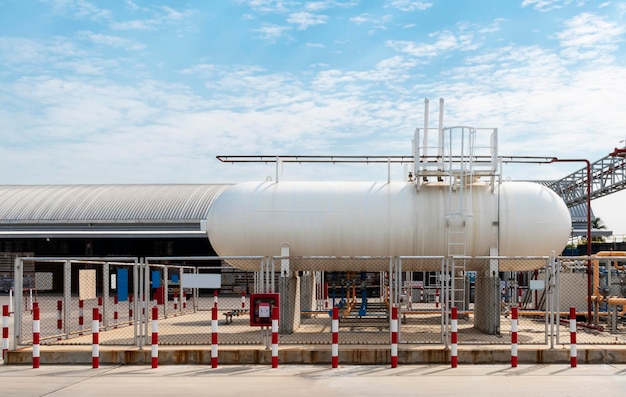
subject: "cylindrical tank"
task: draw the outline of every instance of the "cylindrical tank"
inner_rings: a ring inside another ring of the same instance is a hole
[[[444,256],[448,254],[448,237],[453,234],[465,238],[465,255],[481,256],[490,254],[490,248],[498,247],[500,256],[524,256],[549,255],[553,250],[559,253],[566,246],[571,227],[570,214],[561,198],[548,188],[532,182],[504,182],[493,193],[489,185],[479,183],[451,192],[445,184],[423,184],[418,192],[412,183],[353,182],[248,182],[230,186],[216,198],[209,211],[207,226],[210,243],[220,256],[280,256],[282,246],[289,246],[290,256]],[[462,213],[464,221],[453,230],[454,224],[448,221],[451,213]]]

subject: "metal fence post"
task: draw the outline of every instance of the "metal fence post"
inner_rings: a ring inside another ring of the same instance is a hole
[[[13,340],[14,338],[13,348],[16,349],[22,342],[22,324],[23,318],[22,313],[23,307],[22,303],[23,297],[23,262],[20,257],[16,257],[14,264],[14,286],[15,292],[14,301],[14,325]]]
[[[71,261],[67,259],[64,263],[64,280],[63,299],[64,303],[63,322],[63,329],[66,340],[70,335],[71,326],[70,322],[71,318]]]

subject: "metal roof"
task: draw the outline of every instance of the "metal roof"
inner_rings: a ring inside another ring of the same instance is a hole
[[[201,231],[201,223],[206,219],[211,203],[229,184],[130,184],[128,185],[8,185],[0,186],[0,235],[7,237],[30,237],[41,236],[42,232],[52,232],[70,237],[104,232],[108,235],[127,237],[135,231],[160,234],[167,233],[175,235],[189,230]]]

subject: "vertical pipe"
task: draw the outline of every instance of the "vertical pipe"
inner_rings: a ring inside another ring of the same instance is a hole
[[[138,259],[135,259],[133,267],[133,290],[129,297],[129,321],[131,321],[133,325],[133,342],[135,346],[137,346],[138,338],[138,325],[136,320],[137,310],[136,298],[134,303],[133,300],[133,296],[137,297],[139,289],[139,273],[140,275],[139,267],[139,263]]]
[[[241,306],[242,310],[245,310],[246,300],[246,294],[245,290],[241,292]]]
[[[339,318],[339,310],[336,306],[332,310],[332,320],[331,324],[332,340],[332,360],[332,368],[338,368],[338,340]]]
[[[279,308],[275,306],[272,310],[272,368],[278,368],[278,332],[279,312]]]
[[[444,99],[440,97],[439,104],[439,113],[438,136],[438,161],[443,161],[444,132],[443,122],[444,110]]]
[[[456,368],[458,364],[458,343],[457,326],[458,328],[457,319],[457,308],[452,306],[451,311],[451,367]]]
[[[158,368],[158,315],[159,315],[157,306],[152,307],[152,319],[151,350],[151,360],[152,368]]]
[[[569,317],[570,339],[570,363],[571,367],[577,367],[577,356],[576,333],[576,308],[571,306],[570,311]]]
[[[92,326],[92,368],[99,368],[99,333],[100,317],[99,310],[96,306],[94,309],[93,307]]]
[[[102,292],[103,302],[101,317],[101,322],[104,330],[108,327],[108,322],[109,322],[107,317],[110,312],[109,292],[110,290],[110,266],[107,261],[103,266]]]
[[[218,368],[218,309],[216,304],[212,309],[211,332],[212,330],[211,347],[211,364],[212,368]]]
[[[428,152],[428,136],[429,114],[429,100],[430,99],[426,98],[424,104],[425,102],[424,125],[423,150],[423,156],[427,158]],[[415,159],[418,161],[419,163],[419,159]]]
[[[14,309],[16,308],[18,310],[14,310],[14,328],[13,337],[14,341],[13,346],[16,347],[21,343],[22,339],[21,328],[22,330],[22,308],[23,286],[23,263],[20,257],[16,257],[14,264],[14,280],[15,296]]]
[[[32,360],[33,368],[40,368],[40,310],[38,306],[34,306],[33,309],[33,339]]]
[[[519,307],[515,306],[511,308],[511,367],[517,367],[518,361],[518,308]]]
[[[395,304],[393,307],[392,305],[391,320],[391,368],[396,368],[398,364],[398,308]]]
[[[63,329],[66,339],[69,338],[70,333],[71,329],[71,306],[72,302],[71,293],[71,261],[66,260],[64,264],[64,289],[63,296],[64,304],[66,309],[63,314]]]

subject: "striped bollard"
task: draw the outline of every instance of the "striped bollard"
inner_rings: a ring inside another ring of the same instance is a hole
[[[158,368],[158,317],[159,313],[158,311],[158,307],[154,306],[152,309],[152,329],[151,340],[152,344],[151,353],[151,358],[152,368]]]
[[[331,325],[332,335],[332,368],[338,368],[338,341],[339,319],[339,310],[337,306],[332,309],[332,321]]]
[[[57,304],[57,329],[59,334],[58,339],[58,341],[62,339],[61,335],[63,332],[63,319],[62,321],[63,315],[63,301],[58,299]]]
[[[439,308],[440,299],[440,295],[439,288],[436,289],[435,298],[435,308]]]
[[[451,367],[456,368],[458,364],[458,338],[457,331],[458,333],[457,312],[457,308],[452,306],[451,311]]]
[[[569,319],[570,333],[570,363],[571,367],[577,367],[577,357],[576,334],[576,326],[577,328],[576,319],[576,308],[571,306],[570,311]]]
[[[396,369],[398,362],[398,307],[393,305],[391,315],[391,367]]]
[[[113,318],[114,328],[117,328],[117,325],[119,317],[118,312],[118,308],[119,300],[117,295],[115,295],[114,298],[114,309]]]
[[[93,307],[92,326],[92,368],[99,368],[99,333],[100,317],[99,310],[96,306],[94,309]]]
[[[79,308],[78,320],[79,330],[79,335],[83,335],[84,321],[84,301],[80,298],[78,302]]]
[[[279,314],[279,310],[277,306],[272,309],[272,368],[278,368],[278,332]]]
[[[216,290],[214,290],[214,297],[213,301],[214,303],[214,307],[218,307],[218,291]]]
[[[2,310],[2,359],[5,360],[5,355],[8,350],[9,346],[9,311],[10,305],[3,305]]]
[[[178,292],[174,292],[173,301],[173,307],[174,311],[177,311],[178,309]]]
[[[182,309],[185,310],[186,310],[187,306],[187,302],[186,293],[184,290],[182,293]]]
[[[33,306],[33,348],[32,352],[33,368],[40,368],[40,310],[38,306]]]
[[[211,328],[212,332],[211,359],[211,364],[212,368],[218,368],[218,309],[216,305],[212,309],[212,313]]]
[[[511,367],[517,367],[518,363],[518,307],[512,307],[511,310]]]
[[[246,296],[246,295],[245,291],[242,291],[241,294],[241,307],[244,311],[245,310]]]
[[[133,294],[129,295],[129,321],[132,321],[133,319]]]

